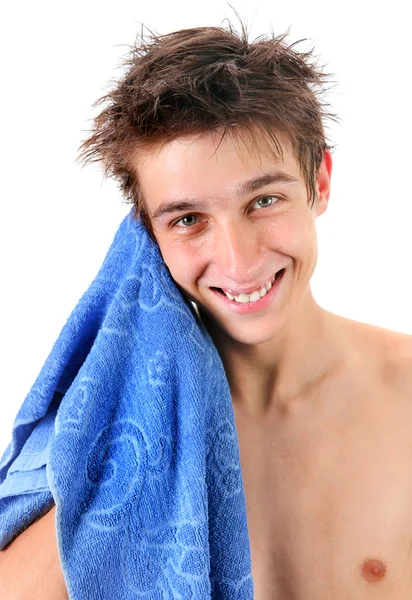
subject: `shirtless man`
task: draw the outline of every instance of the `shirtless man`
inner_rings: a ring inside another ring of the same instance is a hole
[[[83,144],[82,156],[86,161],[102,160],[109,174],[117,178],[159,244],[165,262],[181,291],[196,304],[221,356],[231,390],[239,439],[248,520],[256,600],[409,600],[412,596],[412,481],[410,476],[412,452],[412,337],[356,322],[327,312],[316,303],[309,287],[317,257],[315,219],[324,213],[329,202],[332,161],[323,131],[324,110],[313,89],[323,81],[308,55],[300,54],[280,37],[249,45],[242,36],[220,29],[206,28],[161,37],[142,60],[136,52],[128,75],[109,96],[110,105],[96,120],[93,135]],[[44,535],[53,536],[53,530],[45,528]]]
[[[248,516],[256,600],[362,600],[377,598],[408,600],[412,597],[412,482],[408,476],[412,451],[412,346],[410,337],[354,322],[325,311],[314,300],[308,284],[316,262],[315,219],[327,209],[330,188],[331,158],[326,150],[316,177],[316,203],[312,209],[298,164],[285,141],[282,160],[275,160],[269,152],[252,153],[249,144],[240,149],[228,135],[214,154],[216,142],[209,133],[201,138],[182,137],[146,155],[139,169],[142,190],[152,217],[155,235],[170,271],[182,290],[197,303],[224,363],[231,390],[239,438]],[[245,304],[227,298],[218,288],[225,290],[242,301],[276,276],[275,284],[261,300]],[[174,206],[184,199],[188,206]]]

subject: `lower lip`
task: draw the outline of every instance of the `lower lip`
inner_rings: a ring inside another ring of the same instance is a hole
[[[212,290],[215,295],[233,311],[238,314],[246,314],[258,312],[268,306],[276,295],[281,282],[285,274],[284,270],[277,278],[268,292],[259,300],[255,302],[241,303],[231,300],[224,294],[216,290]]]

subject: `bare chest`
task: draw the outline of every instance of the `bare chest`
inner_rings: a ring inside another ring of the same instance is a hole
[[[388,398],[375,398],[371,401],[349,402],[344,409],[314,415],[304,411],[287,418],[273,418],[265,427],[254,427],[241,417],[237,422],[247,509],[256,600],[335,600],[381,598],[396,600],[409,600],[412,596],[412,412],[409,403]]]

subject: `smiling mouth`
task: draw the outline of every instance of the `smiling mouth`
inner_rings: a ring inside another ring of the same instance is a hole
[[[216,291],[230,300],[239,303],[243,304],[252,302],[252,303],[256,302],[265,296],[269,292],[271,288],[275,283],[277,279],[283,275],[285,268],[279,270],[268,284],[250,294],[244,294],[242,293],[237,296],[234,296],[220,288],[216,287],[212,287],[211,289]]]

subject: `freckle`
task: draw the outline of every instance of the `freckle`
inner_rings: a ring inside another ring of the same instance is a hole
[[[377,559],[368,559],[363,562],[361,570],[362,575],[367,582],[372,583],[381,581],[385,577],[386,571],[386,566],[381,560]]]

